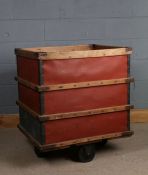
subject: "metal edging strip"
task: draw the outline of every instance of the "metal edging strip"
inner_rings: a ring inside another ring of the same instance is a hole
[[[129,77],[130,75],[130,57],[128,54],[127,59],[127,73]],[[127,127],[129,131],[130,129],[130,111],[128,111],[128,112],[127,116],[128,114],[127,119]],[[128,99],[127,103],[130,104],[130,84],[126,85],[128,86],[128,93],[127,96],[128,94]]]
[[[39,76],[39,85],[40,85],[44,84],[44,80],[43,67],[43,61],[42,60],[38,60],[39,75],[38,78]],[[44,107],[45,109],[44,100],[44,92],[40,92],[39,94],[40,98],[40,113],[43,114],[44,114]],[[42,143],[45,143],[45,128],[44,123],[41,122],[40,124],[40,128],[41,140]]]

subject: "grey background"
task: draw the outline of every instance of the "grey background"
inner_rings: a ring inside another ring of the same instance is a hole
[[[131,97],[131,101],[135,106],[137,108],[147,108],[148,106],[148,60],[148,0],[0,0],[0,113],[17,113],[18,111],[17,107],[15,104],[17,97],[17,87],[13,77],[16,75],[16,65],[15,61],[14,48],[19,47],[45,46],[50,45],[58,45],[88,43],[93,43],[129,46],[133,48],[134,52],[131,58],[131,74],[136,78],[135,89],[132,85]]]

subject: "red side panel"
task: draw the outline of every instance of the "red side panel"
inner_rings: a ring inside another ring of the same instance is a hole
[[[21,57],[19,57],[17,58],[17,62],[18,76],[21,77],[23,79],[36,84],[39,84],[39,71],[38,60],[33,59],[29,59]]]
[[[35,91],[20,84],[19,85],[19,100],[30,108],[34,111],[38,113],[40,113],[40,98],[39,93]]]
[[[68,112],[86,110],[97,108],[100,108],[113,106],[126,105],[128,100],[128,89],[126,84],[121,84],[119,85],[106,86],[96,87],[86,88],[74,89],[58,91],[46,92],[44,97],[45,99],[45,114]]]
[[[59,120],[49,121],[45,123],[45,136],[46,144],[54,143],[69,140],[82,138],[94,136],[107,134],[110,133],[120,132],[127,131],[127,117],[128,113],[125,111],[123,112],[119,112],[104,114],[99,115],[82,117],[66,119]]]
[[[91,58],[79,59],[58,60],[56,60],[44,61],[43,65],[44,83],[45,84],[58,84],[62,83],[81,82],[89,81],[102,80],[115,79],[119,78],[123,78],[127,77],[127,56],[114,56],[112,57]]]

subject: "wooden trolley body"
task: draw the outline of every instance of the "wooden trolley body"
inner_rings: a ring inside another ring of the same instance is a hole
[[[100,140],[129,136],[133,133],[130,129],[130,118],[129,114],[132,107],[130,104],[130,83],[133,79],[130,75],[129,55],[131,54],[131,49],[126,47],[101,46],[99,45],[80,45],[78,46],[47,47],[35,48],[30,48],[16,49],[15,51],[17,59],[17,75],[19,98],[17,102],[19,106],[20,118],[19,128],[32,142],[37,147],[41,150],[45,151],[64,148],[72,145],[83,144]]]

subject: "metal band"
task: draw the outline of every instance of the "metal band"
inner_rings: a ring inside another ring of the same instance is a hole
[[[31,83],[30,82],[19,77],[17,77],[16,80],[20,83],[30,88],[39,92],[53,91],[60,90],[70,89],[83,88],[103,86],[110,85],[120,84],[129,83],[134,81],[134,78],[133,77],[125,78],[116,79],[106,80],[101,80],[85,82],[73,83],[65,84],[49,85],[41,85],[41,86]]]
[[[53,114],[47,115],[40,115],[32,110],[27,106],[20,101],[17,101],[17,104],[25,110],[29,112],[34,116],[38,118],[39,118],[40,121],[54,120],[68,118],[80,117],[85,116],[89,116],[94,115],[107,113],[116,112],[122,111],[129,110],[134,107],[132,106],[134,105],[128,105],[116,106],[104,108],[100,108],[88,110],[72,112],[64,113]]]

